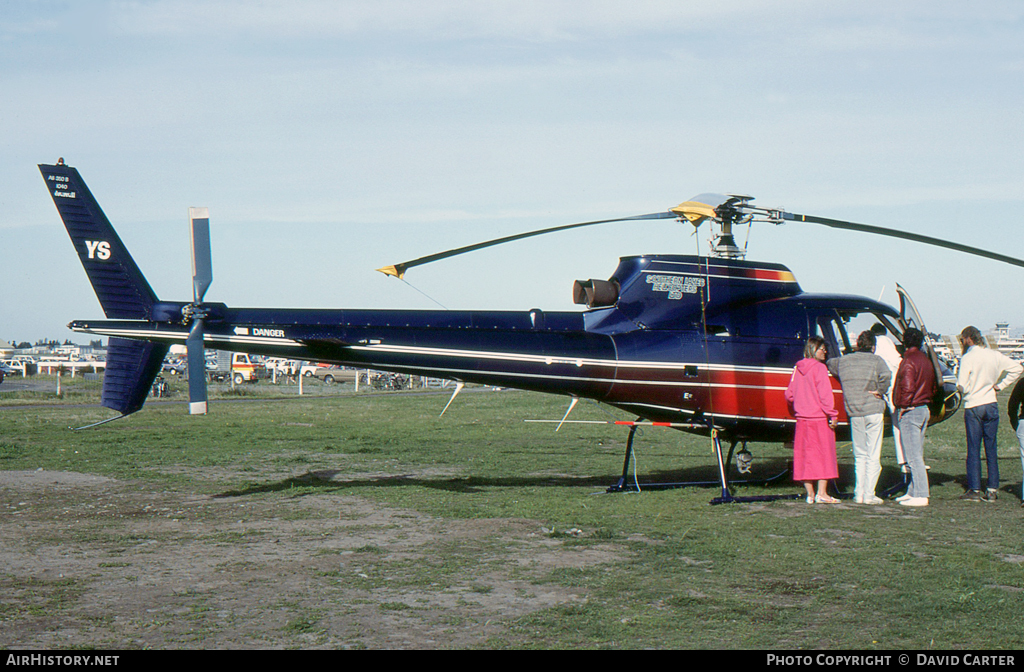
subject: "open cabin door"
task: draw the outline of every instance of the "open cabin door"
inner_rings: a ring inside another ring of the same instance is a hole
[[[952,399],[956,395],[955,378],[950,374],[947,379],[946,370],[941,365],[937,355],[935,345],[914,302],[904,288],[897,283],[896,290],[900,299],[900,322],[904,330],[911,327],[919,329],[924,334],[924,349],[933,363],[938,389],[937,395],[930,407],[933,423],[943,418],[947,413],[953,413],[959,405],[959,399]],[[947,399],[947,388],[951,385],[952,389]]]

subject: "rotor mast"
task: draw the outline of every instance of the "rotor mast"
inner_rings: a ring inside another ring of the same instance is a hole
[[[746,213],[741,210],[752,197],[730,195],[730,200],[723,206],[719,208],[720,233],[714,240],[712,255],[716,257],[731,259],[744,259],[746,252],[745,246],[742,250],[737,246],[734,235],[734,226],[749,224],[752,218],[752,214]]]
[[[749,225],[753,218],[749,204],[753,197],[735,194],[702,194],[671,209],[682,220],[687,220],[697,229],[706,219],[718,224],[718,233],[712,232],[710,256],[719,258],[736,259],[744,259],[747,250],[738,246],[735,239],[734,228],[741,225]]]

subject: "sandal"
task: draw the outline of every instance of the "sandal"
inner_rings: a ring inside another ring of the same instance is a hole
[[[837,504],[841,501],[826,494],[824,495],[819,494],[815,498],[815,503],[826,504]]]
[[[809,504],[814,504],[816,499],[812,496],[807,496],[805,501]],[[1024,506],[1024,502],[1022,502],[1022,506]]]

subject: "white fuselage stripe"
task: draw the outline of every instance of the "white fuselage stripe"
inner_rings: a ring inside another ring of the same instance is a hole
[[[680,370],[694,366],[706,371],[733,371],[755,373],[769,373],[790,376],[793,368],[745,366],[700,363],[644,361],[640,360],[621,360],[548,356],[501,352],[413,346],[387,345],[381,344],[364,346],[356,345],[347,347],[353,350],[402,354],[429,355],[444,357],[452,357],[514,361],[527,363],[560,364],[574,365],[578,367],[589,366],[599,367]]]
[[[188,332],[157,331],[146,330],[106,328],[102,329],[80,329],[75,330],[115,337],[183,343],[187,340]],[[293,347],[303,347],[302,343],[296,340],[284,338],[227,335],[204,333],[204,342],[241,344],[267,346],[267,345]]]

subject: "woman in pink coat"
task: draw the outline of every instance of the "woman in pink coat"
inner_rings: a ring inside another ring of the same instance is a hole
[[[834,432],[838,416],[827,368],[824,363],[828,352],[823,339],[813,335],[805,345],[804,358],[797,363],[785,394],[791,413],[797,418],[794,442],[794,480],[803,482],[806,490],[808,503],[839,503],[838,499],[833,498],[827,494],[827,481],[838,477],[835,436]],[[817,481],[817,494],[814,486]]]

